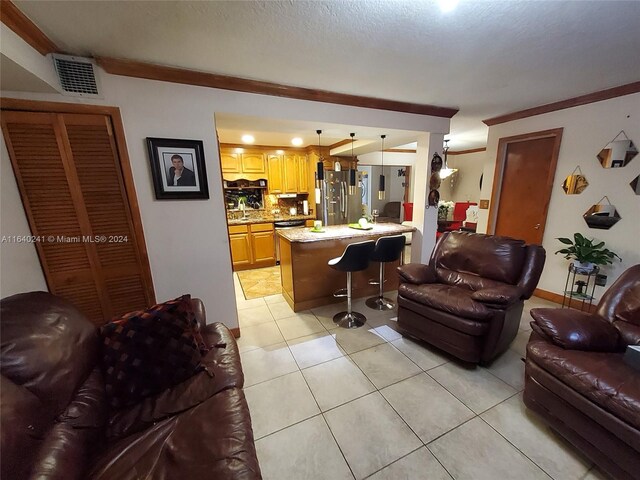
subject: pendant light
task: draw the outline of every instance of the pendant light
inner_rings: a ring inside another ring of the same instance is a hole
[[[449,149],[448,144],[449,140],[443,140],[445,144],[443,148],[444,154],[444,167],[440,170],[439,174],[441,179],[444,179],[450,176],[454,173],[457,172],[458,169],[453,168],[449,168],[447,162],[447,153]]]
[[[352,152],[351,159],[351,163],[349,171],[349,184],[348,191],[349,195],[356,195],[356,172],[354,156],[354,141],[355,133],[350,133],[351,139],[351,148]]]
[[[324,180],[324,167],[322,153],[321,148],[320,137],[323,130],[316,130],[318,137],[318,153],[319,159],[317,163],[316,182],[316,188],[320,189]]]
[[[383,171],[384,165],[384,140],[386,137],[386,135],[381,135],[382,142],[381,159],[381,166],[382,170],[379,179],[379,183],[378,200],[385,200],[385,182],[384,169]]]

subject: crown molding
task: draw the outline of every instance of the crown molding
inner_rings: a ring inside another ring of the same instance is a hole
[[[595,92],[588,94],[575,97],[565,100],[543,105],[487,119],[482,122],[488,126],[491,126],[512,121],[542,114],[592,103],[640,92],[640,81]]]
[[[482,152],[486,151],[486,147],[481,147],[477,148],[464,150],[453,151],[451,150],[447,151],[448,155],[459,155],[475,153]]]

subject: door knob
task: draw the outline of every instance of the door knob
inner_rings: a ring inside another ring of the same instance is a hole
[[[535,225],[534,228],[534,229],[538,230],[539,229],[541,225],[539,223]]]

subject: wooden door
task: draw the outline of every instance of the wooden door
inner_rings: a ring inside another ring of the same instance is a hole
[[[110,117],[102,115],[39,113],[3,111],[2,126],[14,171],[32,234],[37,237],[36,248],[50,292],[67,299],[75,305],[96,324],[101,324],[117,315],[149,306],[155,302],[149,267],[142,238],[136,234],[133,224],[131,206],[125,188]]]
[[[495,235],[507,236],[524,240],[528,243],[542,244],[547,214],[553,183],[562,133],[562,129],[541,132],[500,139],[498,153],[499,160],[496,165],[496,174],[494,182],[491,217],[494,221],[488,231],[493,231]]]
[[[289,154],[285,154],[283,162],[283,171],[284,193],[298,193],[298,163],[296,155]]]
[[[222,172],[229,173],[241,173],[240,154],[230,153],[224,153],[220,153],[221,168]]]
[[[239,234],[233,234],[229,236],[232,256],[232,264],[234,268],[251,265],[253,263],[252,259],[251,250],[250,233],[241,233]]]
[[[242,173],[266,173],[264,155],[261,153],[245,153],[241,155],[242,165]]]
[[[298,155],[297,159],[298,169],[297,189],[298,193],[309,193],[309,177],[307,159],[306,155]]]
[[[283,193],[282,156],[280,155],[269,155],[267,160],[268,164],[268,185],[269,193],[274,194],[278,194]]]

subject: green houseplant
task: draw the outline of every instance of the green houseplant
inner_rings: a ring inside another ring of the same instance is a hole
[[[574,268],[580,273],[588,273],[592,271],[595,265],[601,265],[612,264],[615,257],[621,261],[621,259],[617,254],[604,247],[606,242],[594,243],[594,239],[588,239],[579,233],[575,233],[573,241],[568,238],[557,238],[561,243],[569,247],[563,248],[555,252],[555,254],[564,254],[566,259],[574,259]]]

